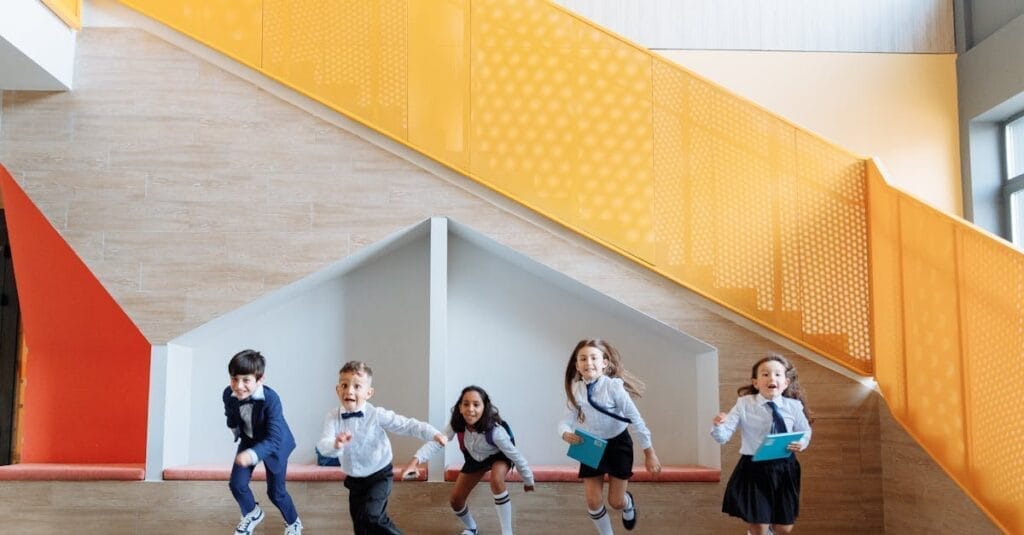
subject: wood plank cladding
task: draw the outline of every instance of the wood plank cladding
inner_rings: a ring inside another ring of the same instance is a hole
[[[817,418],[812,445],[801,457],[805,489],[797,529],[807,533],[882,533],[890,515],[884,503],[883,468],[893,457],[880,445],[879,400],[871,389],[790,352],[723,315],[701,298],[460,178],[438,176],[311,115],[257,87],[140,30],[86,28],[79,37],[74,93],[7,92],[3,99],[0,159],[150,340],[156,345],[346,256],[396,230],[435,215],[447,215],[650,316],[719,348],[720,406],[727,410],[735,401],[736,388],[749,381],[750,364],[768,352],[781,352],[795,361]],[[162,531],[216,534],[237,521],[237,509],[222,482],[130,485],[52,483],[0,484],[0,518],[5,529],[45,533],[72,522],[84,533]],[[641,533],[677,534],[684,524],[688,533],[743,532],[743,524],[720,513],[723,484],[633,484],[641,507]],[[523,533],[582,533],[591,530],[579,484],[541,485],[533,496],[512,485],[517,527]],[[446,484],[399,485],[392,500],[392,513],[414,533],[450,533],[458,530],[449,510]],[[320,532],[347,533],[346,496],[340,484],[290,484],[305,525]],[[471,501],[486,532],[496,528],[489,496],[479,489]],[[738,439],[722,448],[723,477],[729,475],[737,460]],[[972,506],[962,494],[943,493],[949,509]],[[944,478],[935,466],[921,468]],[[301,407],[321,415],[324,407]],[[578,336],[567,334],[569,348]]]

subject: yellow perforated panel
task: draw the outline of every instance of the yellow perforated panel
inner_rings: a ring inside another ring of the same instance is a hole
[[[906,421],[906,374],[903,347],[903,315],[900,220],[897,192],[886,184],[874,162],[869,162],[868,170],[870,227],[870,246],[872,277],[872,318],[875,377],[891,411],[900,421]]]
[[[133,7],[246,62],[281,81],[584,234],[854,370],[874,374],[894,414],[1006,531],[1024,532],[1024,424],[1019,413],[1024,390],[1014,388],[1024,344],[1024,259],[1017,252],[889,187],[874,164],[858,158],[760,108],[544,0],[336,0],[122,0]]]
[[[970,412],[969,441],[971,448],[970,463],[977,489],[992,509],[1003,518],[1017,518],[1017,524],[1011,524],[1013,532],[1024,532],[1024,441],[1024,390],[1020,386],[1020,369],[1024,359],[1024,255],[969,228],[962,228],[958,231],[963,248],[962,287],[967,372],[965,376]]]
[[[906,356],[907,421],[916,431],[919,438],[927,442],[932,453],[940,457],[945,467],[962,477],[965,469],[966,451],[964,440],[963,370],[960,362],[959,315],[956,272],[956,250],[952,223],[916,200],[904,198],[899,202],[900,222],[903,239],[902,267]]]

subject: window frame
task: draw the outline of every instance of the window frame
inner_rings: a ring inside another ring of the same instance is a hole
[[[1019,248],[1024,248],[1024,236],[1015,236],[1013,224],[1013,194],[1024,190],[1024,171],[1014,177],[1009,176],[1010,171],[1009,158],[1009,148],[1007,136],[1009,125],[1019,120],[1024,120],[1024,110],[1011,116],[1000,124],[1001,152],[1003,168],[1000,189],[1000,201],[1002,212],[1003,226],[1005,230],[1005,238]],[[1020,154],[1019,158],[1024,159],[1024,154]]]

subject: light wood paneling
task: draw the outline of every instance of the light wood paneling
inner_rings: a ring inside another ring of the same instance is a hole
[[[882,456],[882,478],[885,508],[885,527],[887,533],[946,533],[969,534],[997,534],[1001,532],[945,473],[893,418],[888,409],[882,404],[879,409]]]
[[[879,533],[884,527],[876,397],[868,388],[799,357],[730,320],[683,288],[475,187],[469,180],[439,177],[281,101],[262,90],[139,30],[88,28],[79,37],[78,89],[73,93],[36,95],[5,93],[0,124],[0,158],[153,343],[161,343],[284,284],[300,278],[396,230],[433,215],[447,215],[646,314],[719,347],[722,409],[732,407],[736,388],[749,381],[750,364],[771,350],[794,358],[818,419],[811,448],[802,455],[805,490],[799,527],[809,533]],[[0,485],[0,531],[47,533],[68,525],[82,526],[83,533],[220,533],[238,519],[225,483],[13,484]],[[683,521],[697,534],[742,530],[742,524],[719,513],[723,484],[636,485],[646,533],[679,533]],[[543,486],[536,495],[513,494],[521,533],[576,533],[589,531],[579,485]],[[457,528],[445,506],[447,486],[418,495],[419,486],[398,486],[394,500],[396,517],[428,527],[411,533],[448,533]],[[329,533],[346,533],[345,494],[339,485],[293,484],[306,526]],[[472,501],[485,530],[494,530],[493,506],[482,489]],[[738,443],[723,446],[722,463],[726,477],[737,460]],[[29,129],[37,113],[46,118],[46,129]],[[133,266],[138,266],[139,287],[132,286]],[[90,117],[80,132],[79,116]]]

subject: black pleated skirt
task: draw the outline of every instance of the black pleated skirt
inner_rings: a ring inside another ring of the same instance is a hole
[[[782,459],[754,462],[750,455],[742,455],[728,482],[722,506],[723,512],[752,524],[776,524],[785,525],[794,524],[799,512],[800,478],[800,465],[795,455]]]

